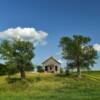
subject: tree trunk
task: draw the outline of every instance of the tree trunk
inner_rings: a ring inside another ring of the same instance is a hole
[[[78,78],[81,78],[81,73],[80,66],[77,66],[77,74]]]
[[[25,72],[22,66],[20,69],[20,73],[21,79],[25,79],[26,77]]]
[[[21,78],[21,79],[25,79],[26,78],[25,73],[26,72],[22,71],[20,72]]]

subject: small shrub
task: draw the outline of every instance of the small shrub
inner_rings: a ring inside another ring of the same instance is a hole
[[[44,70],[42,66],[37,66],[37,72],[41,72],[40,73],[44,72]]]
[[[69,76],[70,74],[69,70],[65,70],[65,75]]]
[[[60,73],[63,74],[64,72],[63,68],[60,68]]]
[[[0,64],[0,75],[6,75],[7,73],[7,69],[6,65],[4,65]]]

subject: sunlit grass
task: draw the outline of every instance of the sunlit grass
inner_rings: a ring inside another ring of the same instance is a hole
[[[76,78],[78,77],[70,76],[62,76],[54,74],[40,73],[32,73],[26,72],[27,78],[27,80],[20,80],[20,76],[19,74],[15,75],[12,76],[10,81],[7,80],[7,76],[1,76],[0,79],[0,100],[95,100],[100,100],[100,84],[98,78],[95,80],[94,80],[96,76],[95,77],[96,73],[84,73],[83,78],[81,79]],[[97,73],[98,75],[100,74],[98,73]],[[93,77],[90,77],[91,76]]]

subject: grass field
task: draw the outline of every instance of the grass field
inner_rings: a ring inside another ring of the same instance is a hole
[[[8,81],[7,76],[0,76],[0,100],[100,100],[100,72],[86,72],[84,73],[83,74],[83,78],[79,80],[74,76],[63,76],[51,74],[46,74],[30,73],[26,73],[27,75],[27,80],[20,81],[19,75],[11,76],[13,77],[9,80]]]

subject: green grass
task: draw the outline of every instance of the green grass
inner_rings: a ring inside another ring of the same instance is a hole
[[[63,76],[51,74],[42,74],[30,73],[26,73],[27,75],[27,80],[20,81],[19,75],[11,76],[13,77],[9,80],[8,81],[7,76],[0,76],[0,100],[100,100],[100,72],[86,72],[84,73],[83,74],[83,78],[81,79],[76,78],[78,77],[72,76]]]

